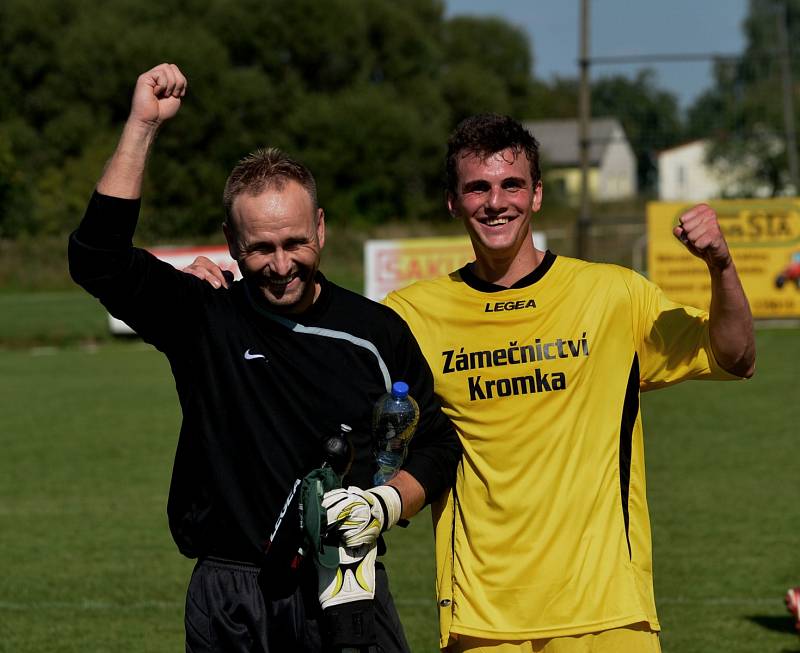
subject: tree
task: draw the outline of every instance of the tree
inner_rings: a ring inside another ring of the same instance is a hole
[[[614,117],[620,121],[637,159],[638,188],[643,191],[651,191],[655,188],[657,167],[655,159],[656,152],[680,141],[684,133],[676,97],[671,93],[658,88],[655,82],[655,72],[644,68],[632,79],[620,75],[600,78],[591,83],[591,113],[593,117]],[[555,78],[549,85],[538,80],[532,87],[530,117],[536,119],[574,118],[578,116],[579,85],[575,78]]]
[[[150,215],[137,234],[149,240],[217,234],[222,217],[220,196],[227,174],[239,158],[259,147],[276,144],[310,165],[318,179],[321,195],[332,219],[371,221],[398,218],[441,216],[441,161],[448,132],[459,118],[478,111],[504,111],[524,118],[530,107],[530,48],[523,31],[498,19],[445,18],[443,0],[363,0],[292,0],[164,0],[157,4],[128,0],[39,0],[4,0],[0,5],[0,50],[5,54],[0,73],[0,174],[0,235],[64,232],[74,227],[129,110],[130,94],[136,75],[163,61],[177,62],[191,81],[181,117],[162,132],[148,168],[143,213]]]
[[[444,33],[445,81],[445,94],[452,108],[456,121],[475,113],[486,111],[509,113],[519,118],[525,118],[529,115],[532,84],[532,56],[529,42],[523,31],[499,18],[482,18],[471,16],[456,16],[446,23]]]
[[[684,135],[677,100],[672,93],[658,89],[655,83],[655,73],[648,68],[638,72],[634,79],[618,76],[602,78],[592,84],[591,95],[592,115],[597,116],[611,116],[620,120],[637,158],[637,177],[640,191],[654,190],[657,179],[657,168],[656,153],[680,141]]]
[[[700,97],[691,108],[688,115],[688,132],[695,138],[708,137],[713,141],[708,158],[711,164],[723,170],[731,185],[725,192],[729,195],[750,195],[757,192],[775,195],[795,191],[789,178],[782,98],[783,91],[780,63],[781,52],[775,50],[779,43],[778,20],[782,20],[784,7],[792,70],[800,70],[800,49],[790,46],[800,39],[800,0],[751,0],[744,27],[747,43],[744,54],[739,60],[718,62],[715,66],[715,86]],[[792,93],[796,96],[797,85],[794,81]],[[795,100],[795,112],[800,111],[800,107]]]

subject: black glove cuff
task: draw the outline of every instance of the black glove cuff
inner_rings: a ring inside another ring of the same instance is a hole
[[[326,636],[325,642],[337,648],[350,647],[363,647],[377,644],[374,604],[373,600],[363,600],[344,603],[326,608],[323,613]]]

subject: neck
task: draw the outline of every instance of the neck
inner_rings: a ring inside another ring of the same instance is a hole
[[[476,276],[484,281],[503,287],[508,288],[537,268],[544,258],[545,252],[537,249],[531,245],[511,255],[501,256],[489,256],[476,254],[476,260],[472,265],[472,271]]]

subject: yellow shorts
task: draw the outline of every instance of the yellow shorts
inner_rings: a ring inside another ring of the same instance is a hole
[[[521,641],[499,641],[460,635],[457,641],[447,649],[448,653],[661,653],[658,633],[651,630],[647,622],[614,629],[580,635]]]

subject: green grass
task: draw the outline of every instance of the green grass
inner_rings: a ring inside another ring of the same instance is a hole
[[[800,651],[800,641],[792,631],[781,600],[786,587],[800,584],[800,488],[797,475],[800,415],[797,368],[800,357],[800,332],[793,330],[759,331],[757,375],[747,382],[723,383],[690,383],[643,396],[647,455],[648,489],[653,526],[656,598],[663,629],[664,652],[751,651]]]
[[[107,314],[99,302],[78,288],[71,290],[29,293],[14,292],[0,293],[0,346],[16,348],[30,346],[48,346],[72,344],[79,342],[95,342],[110,339],[107,323]]]
[[[166,360],[142,345],[116,346],[96,351],[76,349],[39,354],[23,350],[0,352],[0,394],[3,398],[2,454],[0,465],[0,560],[0,651],[16,652],[60,651],[176,651],[182,647],[182,596],[191,563],[179,556],[170,540],[165,517],[165,502],[178,424],[178,410]]]
[[[192,564],[177,553],[166,525],[165,507],[179,420],[176,395],[167,363],[160,354],[136,342],[101,342],[99,347],[23,348],[24,336],[8,347],[9,318],[2,309],[4,300],[22,307],[48,301],[0,296],[0,335],[7,346],[0,353],[0,448],[0,653],[182,651],[182,603]],[[750,382],[689,384],[643,396],[650,504],[654,535],[656,593],[666,653],[719,652],[800,652],[800,644],[781,603],[787,586],[800,583],[800,507],[797,478],[799,330],[760,330],[758,374]],[[430,513],[426,511],[407,529],[395,529],[388,534],[390,579],[414,653],[437,650]],[[41,313],[64,313],[64,325],[75,319],[75,342],[86,340],[77,324],[81,310],[98,311],[100,318],[86,317],[86,329],[103,331],[103,310],[67,293],[52,295],[60,309]]]

